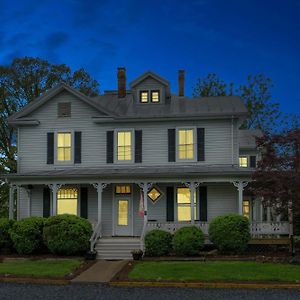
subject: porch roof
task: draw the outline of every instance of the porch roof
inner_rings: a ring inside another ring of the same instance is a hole
[[[116,166],[93,168],[82,168],[84,167],[44,170],[22,173],[6,174],[4,177],[9,180],[36,179],[44,178],[53,179],[59,178],[63,179],[68,178],[83,178],[112,179],[137,178],[135,179],[148,178],[154,179],[163,178],[178,178],[182,179],[189,178],[200,178],[212,176],[220,176],[241,177],[250,178],[253,171],[251,168],[241,168],[229,165],[215,165],[213,166],[209,165],[203,166],[185,165],[179,166],[125,166]]]

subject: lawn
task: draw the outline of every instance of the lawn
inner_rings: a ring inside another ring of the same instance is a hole
[[[5,274],[21,276],[46,277],[62,277],[70,273],[76,269],[81,265],[82,261],[77,259],[55,260],[50,260],[11,260],[0,263],[0,276]]]
[[[253,262],[222,262],[218,261],[214,262],[197,262],[193,261],[187,262],[176,262],[164,261],[162,262],[141,262],[136,264],[133,269],[128,275],[129,279],[134,280],[164,280],[187,281],[269,281],[277,281],[300,282],[300,266],[284,264],[261,263]]]

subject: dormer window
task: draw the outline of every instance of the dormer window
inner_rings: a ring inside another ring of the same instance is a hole
[[[140,102],[143,103],[148,103],[149,99],[149,92],[147,91],[140,91]]]
[[[158,90],[152,90],[151,93],[151,102],[156,103],[160,102],[160,91]]]

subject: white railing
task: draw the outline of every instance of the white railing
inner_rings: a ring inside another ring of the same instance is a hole
[[[289,222],[250,222],[250,232],[252,236],[263,235],[289,235]],[[146,228],[143,229],[143,237],[149,231],[155,229],[159,229],[173,233],[178,229],[187,226],[191,226],[193,225],[201,229],[204,234],[208,235],[209,222],[205,222],[195,221],[195,224],[191,224],[190,222],[160,222],[148,221]]]
[[[101,238],[101,222],[97,223],[94,227],[93,225],[93,231],[92,235],[90,239],[90,251],[93,252],[94,250],[95,244],[96,244],[98,239]]]

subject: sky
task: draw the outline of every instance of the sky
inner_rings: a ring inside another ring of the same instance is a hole
[[[117,85],[116,76],[117,67],[126,67],[127,84],[146,71],[151,70],[170,81],[172,92],[177,92],[177,77],[179,69],[184,69],[186,73],[185,93],[190,96],[197,79],[211,73],[216,73],[224,80],[238,85],[245,82],[248,75],[262,73],[273,79],[273,100],[280,103],[282,112],[300,114],[299,72],[300,68],[300,1],[287,0],[283,1],[273,0],[241,0],[237,1],[227,0],[167,0],[163,1],[123,0],[116,1],[68,0],[55,1],[41,0],[0,0],[0,65],[8,65],[16,57],[30,56],[43,58],[52,63],[65,63],[74,70],[82,67],[99,82],[101,91],[115,89]]]

